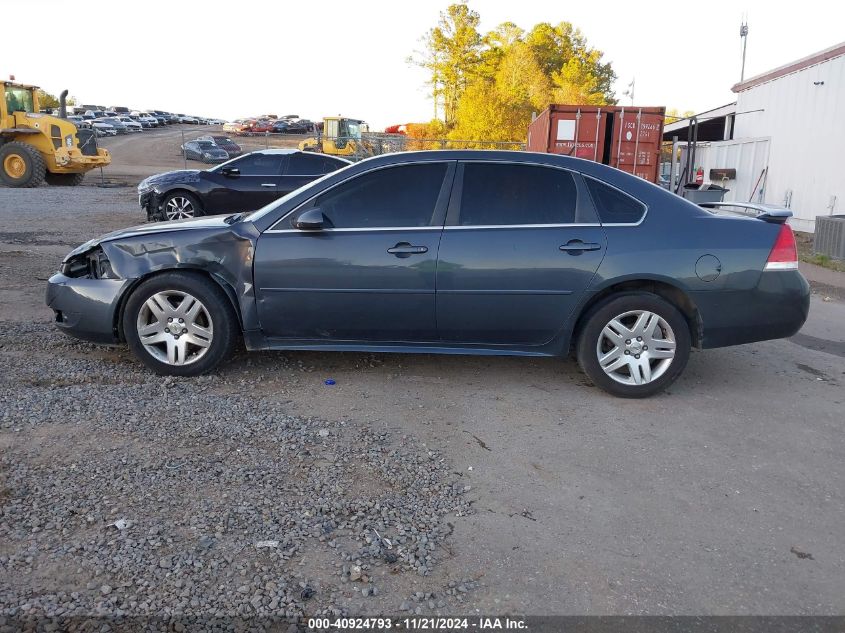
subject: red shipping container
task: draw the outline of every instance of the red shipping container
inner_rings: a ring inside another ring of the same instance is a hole
[[[554,105],[545,110],[529,125],[527,149],[533,151],[561,154],[595,161],[615,167],[656,183],[659,175],[660,150],[665,112],[663,107],[605,106]]]

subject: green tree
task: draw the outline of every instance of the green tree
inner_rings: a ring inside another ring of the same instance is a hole
[[[41,109],[57,109],[60,105],[59,100],[56,96],[41,89],[38,89],[38,98]],[[75,105],[76,101],[74,97],[68,97],[67,104],[69,106]]]
[[[554,97],[556,101],[568,103],[583,103],[592,105],[615,104],[616,102],[612,86],[617,76],[609,63],[602,63],[603,53],[590,47],[581,31],[568,22],[562,22],[555,26],[545,22],[537,25],[526,35],[526,42],[534,51],[540,65],[546,73],[552,77],[557,91]]]
[[[482,38],[477,29],[480,18],[478,13],[469,9],[466,3],[451,4],[445,12],[441,12],[438,25],[430,30],[424,38],[425,51],[408,60],[424,68],[430,73],[428,83],[431,87],[436,117],[441,109],[447,126],[453,122],[459,99],[477,70],[480,60]]]

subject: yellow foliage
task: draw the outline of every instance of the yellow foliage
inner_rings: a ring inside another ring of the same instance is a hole
[[[440,24],[429,32],[427,43],[429,54],[423,65],[432,71],[433,98],[444,103],[444,116],[451,147],[483,147],[485,141],[524,141],[533,113],[540,112],[551,103],[602,105],[615,102],[611,85],[616,77],[609,63],[602,63],[603,52],[588,47],[586,37],[570,23],[539,23],[527,33],[512,22],[506,22],[482,37],[474,30],[480,18],[463,3],[451,5],[441,16]],[[429,123],[424,134],[432,139],[435,132]]]

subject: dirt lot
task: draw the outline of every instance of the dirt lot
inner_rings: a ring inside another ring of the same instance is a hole
[[[212,377],[161,380],[142,370],[123,349],[100,348],[70,340],[55,331],[43,302],[45,281],[69,249],[97,234],[144,220],[132,188],[0,190],[0,615],[183,613],[214,615],[269,613],[417,613],[638,614],[840,614],[845,611],[844,454],[845,304],[814,297],[810,319],[801,334],[789,340],[694,353],[684,376],[664,395],[644,401],[619,401],[593,388],[572,362],[556,360],[290,352],[241,354]],[[136,179],[179,161],[170,153],[172,130],[111,140],[116,172]],[[132,151],[147,157],[150,147],[165,148],[133,166]]]

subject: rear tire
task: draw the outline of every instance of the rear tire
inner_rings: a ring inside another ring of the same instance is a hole
[[[174,271],[159,275],[141,283],[128,299],[123,316],[123,331],[129,347],[135,356],[156,373],[162,375],[195,376],[211,371],[227,359],[234,349],[239,333],[238,319],[227,297],[215,282],[200,274]]]
[[[40,186],[44,183],[46,172],[46,165],[44,159],[36,149],[29,145],[19,142],[11,142],[0,146],[0,180],[6,185],[12,187],[27,187],[32,188]]]
[[[78,186],[84,181],[85,173],[64,174],[50,173],[48,172],[45,177],[47,184],[54,186]]]
[[[644,291],[613,295],[590,311],[577,341],[576,352],[578,361],[582,369],[596,385],[615,396],[629,398],[641,398],[650,396],[663,390],[673,383],[683,371],[689,358],[691,343],[689,325],[678,309],[659,296]]]

